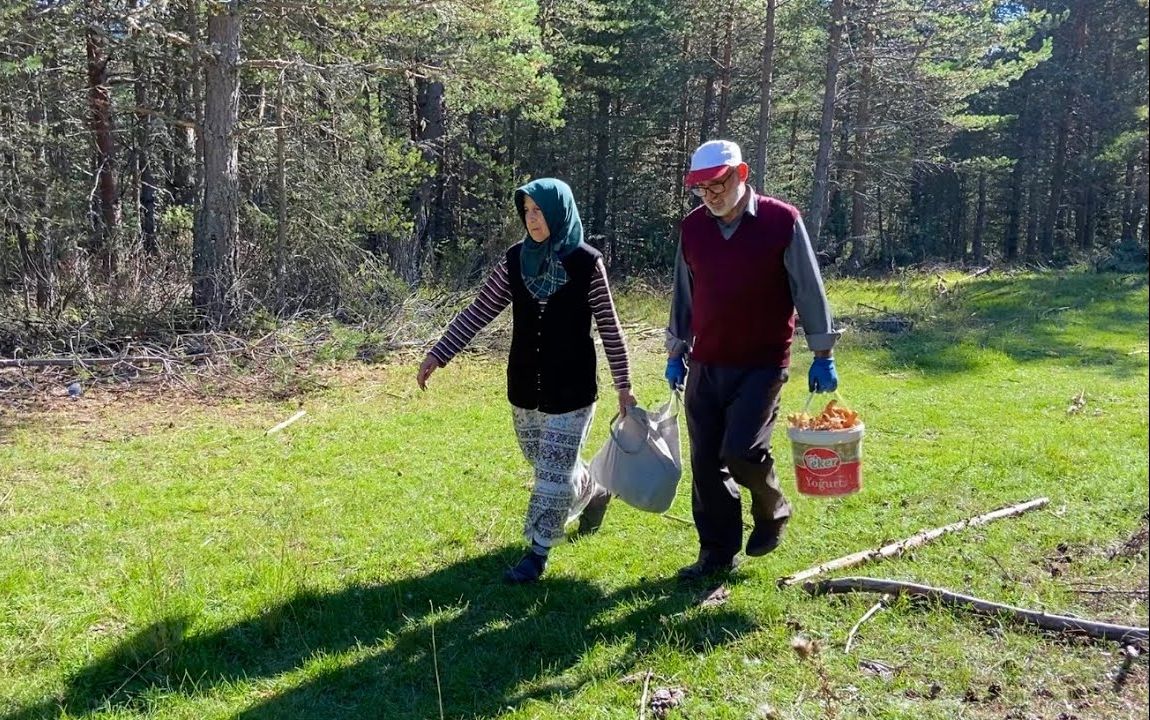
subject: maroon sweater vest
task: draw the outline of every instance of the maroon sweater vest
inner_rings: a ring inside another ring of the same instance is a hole
[[[791,241],[795,222],[799,216],[797,209],[773,198],[758,195],[757,216],[745,214],[732,238],[724,239],[715,219],[701,206],[685,217],[681,224],[681,242],[685,261],[692,273],[692,360],[706,364],[735,367],[788,367],[795,324],[795,309],[783,255]]]

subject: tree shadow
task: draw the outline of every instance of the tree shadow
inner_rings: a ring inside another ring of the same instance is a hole
[[[213,632],[188,635],[190,617],[170,617],[140,630],[74,674],[59,697],[18,710],[5,720],[43,720],[146,709],[156,697],[178,695],[192,699],[230,685],[267,682],[301,671],[307,679],[284,692],[275,692],[233,717],[246,719],[315,720],[320,718],[412,720],[440,716],[440,697],[445,717],[490,715],[532,699],[542,700],[570,693],[594,677],[626,670],[644,653],[671,650],[701,652],[732,642],[758,626],[752,617],[720,606],[696,610],[701,590],[666,580],[643,580],[608,594],[586,580],[552,575],[531,586],[506,586],[499,581],[502,571],[519,556],[516,548],[506,548],[412,577],[370,585],[352,585],[333,592],[304,592],[251,618]],[[587,657],[600,642],[611,646],[604,659]]]
[[[1080,272],[1013,278],[974,279],[937,300],[926,312],[930,316],[923,322],[916,323],[911,331],[891,336],[884,343],[894,366],[912,367],[934,376],[965,373],[993,360],[982,350],[991,349],[1021,363],[1051,360],[1101,368],[1116,377],[1126,377],[1145,368],[1145,355],[1139,355],[1135,346],[1147,342],[1148,315],[1144,297],[1148,278],[1144,275],[1102,275]],[[1071,325],[1083,328],[1076,333]]]

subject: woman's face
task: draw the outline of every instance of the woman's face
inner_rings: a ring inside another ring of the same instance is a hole
[[[550,231],[541,209],[530,196],[524,196],[524,221],[529,235],[534,242],[541,243],[547,240],[550,235]]]

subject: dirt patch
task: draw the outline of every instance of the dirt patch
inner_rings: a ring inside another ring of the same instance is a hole
[[[113,369],[96,369],[79,373],[69,368],[9,369],[0,372],[0,444],[16,429],[45,426],[61,429],[78,426],[91,429],[85,436],[97,439],[144,433],[210,407],[213,416],[222,419],[232,414],[250,416],[253,409],[243,406],[265,404],[272,415],[283,401],[303,398],[330,387],[325,366],[301,364],[249,371],[212,372],[194,368],[188,372],[171,372],[160,369],[146,369],[128,376]]]
[[[1141,525],[1127,540],[1117,547],[1111,550],[1110,555],[1111,560],[1122,558],[1131,559],[1148,556],[1148,543],[1150,543],[1150,523],[1148,519],[1149,515],[1144,513]]]

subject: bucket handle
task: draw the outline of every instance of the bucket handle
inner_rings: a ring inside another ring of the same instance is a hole
[[[812,391],[809,395],[807,400],[802,409],[802,413],[808,413],[812,401],[816,393]],[[833,393],[834,398],[841,404],[845,405],[845,402],[841,394],[836,389]]]

